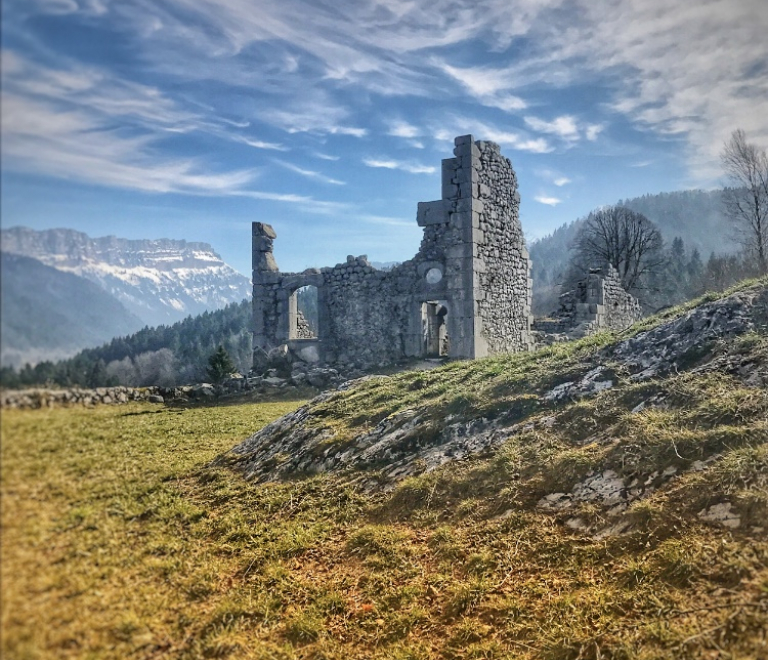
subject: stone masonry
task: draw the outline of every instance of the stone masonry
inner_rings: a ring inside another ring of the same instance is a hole
[[[368,366],[418,357],[475,358],[493,354],[526,350],[531,347],[531,294],[530,263],[518,216],[519,199],[516,177],[509,160],[501,155],[498,145],[466,135],[455,139],[454,157],[442,161],[442,199],[418,204],[417,223],[424,231],[420,249],[413,258],[385,272],[372,267],[365,256],[347,258],[346,263],[297,273],[280,273],[272,253],[275,232],[270,225],[253,222],[253,324],[254,368],[261,369],[276,357],[329,364]],[[317,337],[307,338],[297,304],[296,290],[306,286],[317,287]]]
[[[598,268],[592,268],[584,279],[580,281],[574,289],[561,295],[559,301],[559,309],[551,319],[537,319],[533,325],[533,330],[545,333],[565,333],[571,338],[582,337],[603,330],[620,330],[628,327],[640,319],[642,315],[639,302],[623,288],[617,271],[610,263]]]

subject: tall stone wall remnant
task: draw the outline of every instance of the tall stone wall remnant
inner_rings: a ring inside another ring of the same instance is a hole
[[[442,161],[442,199],[418,204],[417,224],[424,229],[420,249],[413,258],[386,271],[372,267],[365,256],[349,256],[344,264],[296,273],[281,273],[271,252],[276,234],[270,225],[253,222],[253,324],[254,368],[260,368],[278,354],[303,361],[368,366],[418,357],[476,358],[492,354],[528,350],[531,346],[531,297],[530,262],[518,216],[519,199],[516,176],[509,160],[501,155],[498,145],[465,135],[455,139],[454,157]],[[306,286],[317,286],[317,336],[308,339],[296,301],[296,290]]]

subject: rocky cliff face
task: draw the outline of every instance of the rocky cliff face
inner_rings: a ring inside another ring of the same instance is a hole
[[[209,244],[166,239],[152,240],[131,240],[113,237],[91,238],[83,233],[67,229],[36,231],[21,227],[15,227],[1,232],[2,251],[32,258],[59,270],[81,276],[99,285],[148,325],[169,324],[190,315],[222,307],[231,302],[239,302],[250,294],[250,280],[226,264]]]
[[[755,450],[764,462],[768,435],[768,282],[764,281],[722,298],[651,320],[619,334],[586,339],[568,346],[551,347],[534,353],[453,364],[433,371],[363,379],[323,395],[251,436],[219,459],[254,480],[277,481],[320,472],[338,472],[373,490],[400,488],[399,481],[436,471],[449,481],[453,472],[491,455],[516,456],[506,487],[521,487],[534,506],[566,516],[574,527],[589,525],[578,511],[585,503],[601,505],[617,515],[683,476],[721,467],[731,451]],[[723,496],[706,504],[701,517],[723,515],[732,527],[739,514]],[[478,493],[486,486],[477,482]]]

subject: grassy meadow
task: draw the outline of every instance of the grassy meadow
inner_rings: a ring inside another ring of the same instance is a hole
[[[144,404],[2,412],[2,657],[10,660],[131,658],[150,659],[239,658],[265,660],[417,660],[438,659],[647,660],[705,659],[764,660],[768,657],[768,392],[721,371],[687,371],[636,384],[615,365],[616,386],[589,399],[547,404],[536,398],[550,386],[585,374],[596,351],[612,340],[605,335],[532,354],[450,364],[440,369],[371,380],[316,405],[319,417],[343,443],[399,409],[428,407],[436,424],[450,415],[489,416],[506,410],[535,423],[509,438],[500,450],[404,481],[390,492],[366,493],[341,476],[321,475],[286,483],[248,484],[231,466],[211,467],[212,459],[301,402],[293,401],[178,408]],[[627,525],[614,533],[595,533],[619,520],[592,502],[581,502],[566,513],[541,511],[535,503],[548,492],[567,491],[592,471],[610,468],[624,478],[648,479],[674,466],[677,474],[620,515]],[[753,367],[768,364],[768,336],[754,332],[729,345],[711,348],[719,357]],[[697,512],[723,500],[732,504],[742,523],[736,530],[704,523]],[[568,524],[577,517],[587,528]]]
[[[521,445],[506,446],[498,455],[411,480],[389,495],[367,496],[328,476],[285,484],[252,485],[224,469],[205,468],[207,461],[297,402],[175,409],[146,405],[3,412],[2,650],[4,658],[387,658],[394,659],[459,658],[738,658],[763,659],[768,651],[768,544],[765,537],[705,526],[686,514],[708,483],[702,472],[687,476],[672,489],[642,503],[633,514],[645,521],[631,533],[599,540],[569,529],[556,517],[535,511],[513,475],[521,466]],[[749,500],[764,513],[766,445],[743,441],[719,471],[720,487]],[[574,452],[552,446],[548,470],[532,479],[561,472],[581,460]],[[639,418],[647,432],[673,427],[684,421],[674,414]],[[601,516],[585,504],[580,516]]]

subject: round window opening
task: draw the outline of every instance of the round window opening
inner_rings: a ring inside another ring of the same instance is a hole
[[[441,281],[443,276],[442,270],[439,268],[432,268],[427,271],[426,275],[426,279],[427,283],[431,284],[435,284]]]

